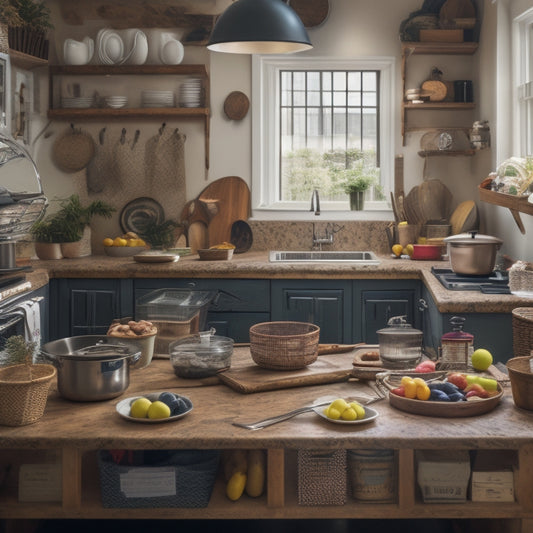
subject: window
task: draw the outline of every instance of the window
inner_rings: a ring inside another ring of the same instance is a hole
[[[255,216],[280,210],[303,213],[309,211],[312,191],[319,188],[321,210],[340,211],[349,210],[349,201],[342,185],[345,178],[344,170],[361,166],[375,177],[376,185],[367,192],[365,210],[388,210],[386,199],[392,183],[393,155],[393,82],[394,58],[370,58],[351,60],[299,57],[253,56],[253,165],[252,198]]]
[[[515,115],[517,138],[515,149],[522,157],[533,156],[533,7],[515,19],[516,30],[513,46],[513,55],[515,59],[514,78],[514,85],[516,93]]]

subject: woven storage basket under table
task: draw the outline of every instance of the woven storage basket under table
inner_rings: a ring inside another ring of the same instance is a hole
[[[315,506],[322,505],[344,505],[347,500],[347,450],[298,450],[298,504]]]
[[[250,350],[252,358],[257,365],[264,368],[278,370],[285,370],[300,369],[316,361],[318,354],[320,328],[314,324],[302,322],[278,321],[280,322],[267,322],[256,324],[250,327]]]
[[[513,352],[515,357],[529,357],[533,348],[533,307],[521,307],[513,309],[512,314],[513,342]]]
[[[514,403],[518,407],[529,410],[533,410],[533,374],[531,370],[531,357],[516,357],[507,361],[506,365],[509,375]]]
[[[0,369],[0,424],[8,426],[20,426],[34,423],[42,417],[47,401],[49,388],[52,380],[56,374],[56,370],[54,366],[46,364],[20,364],[5,367]],[[30,378],[30,368],[31,370],[31,381]]]

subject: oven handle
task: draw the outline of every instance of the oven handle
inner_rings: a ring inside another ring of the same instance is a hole
[[[22,313],[18,314],[19,313],[12,313],[15,317],[4,324],[0,326],[0,334],[2,334],[12,326],[14,325],[21,320],[24,320],[24,316]]]

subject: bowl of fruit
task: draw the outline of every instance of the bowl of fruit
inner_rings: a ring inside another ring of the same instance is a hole
[[[152,423],[171,422],[179,419],[187,415],[193,408],[191,400],[183,395],[167,391],[154,392],[127,398],[120,401],[116,406],[117,413],[123,418],[130,421],[144,423]]]
[[[140,253],[148,249],[146,242],[135,233],[133,232],[128,232],[128,233],[112,238],[108,237],[103,240],[104,250],[105,254],[112,257],[131,257]]]

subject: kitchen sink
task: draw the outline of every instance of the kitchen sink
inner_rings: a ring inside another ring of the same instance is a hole
[[[351,263],[363,265],[377,265],[381,263],[374,252],[368,251],[270,251],[269,256],[270,262],[324,262],[347,263]]]

